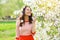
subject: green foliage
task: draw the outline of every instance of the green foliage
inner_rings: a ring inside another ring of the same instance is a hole
[[[15,21],[7,21],[9,22],[5,21],[4,22],[0,22],[0,40],[14,40],[15,38],[15,30],[16,28]]]
[[[25,4],[21,1],[23,0],[7,0],[6,3],[2,4],[0,4],[0,17],[6,16],[9,15],[7,16],[15,15],[12,13],[16,10],[22,9],[20,8]]]

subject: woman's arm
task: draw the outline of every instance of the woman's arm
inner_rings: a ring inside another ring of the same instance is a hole
[[[20,28],[20,22],[21,14],[16,20],[16,40],[18,40],[18,39],[20,35],[19,26]]]
[[[19,29],[20,21],[17,17],[16,22],[16,37],[19,37]]]
[[[33,27],[32,28],[32,34],[34,35],[36,32],[36,19],[35,17],[32,23]]]

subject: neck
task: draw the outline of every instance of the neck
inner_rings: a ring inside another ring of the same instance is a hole
[[[29,18],[26,14],[25,17],[25,21],[29,21]]]

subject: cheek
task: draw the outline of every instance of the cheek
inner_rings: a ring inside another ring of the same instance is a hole
[[[27,12],[29,11],[25,10],[25,14],[27,14]]]
[[[31,15],[31,12],[27,11],[25,11],[25,14],[29,16]]]

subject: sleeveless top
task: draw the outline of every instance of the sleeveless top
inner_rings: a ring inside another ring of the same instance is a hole
[[[28,21],[26,22],[24,22],[26,23],[21,26],[23,27],[19,27],[20,35],[31,35],[32,33],[31,34],[32,28],[33,27],[31,23],[30,25]]]

